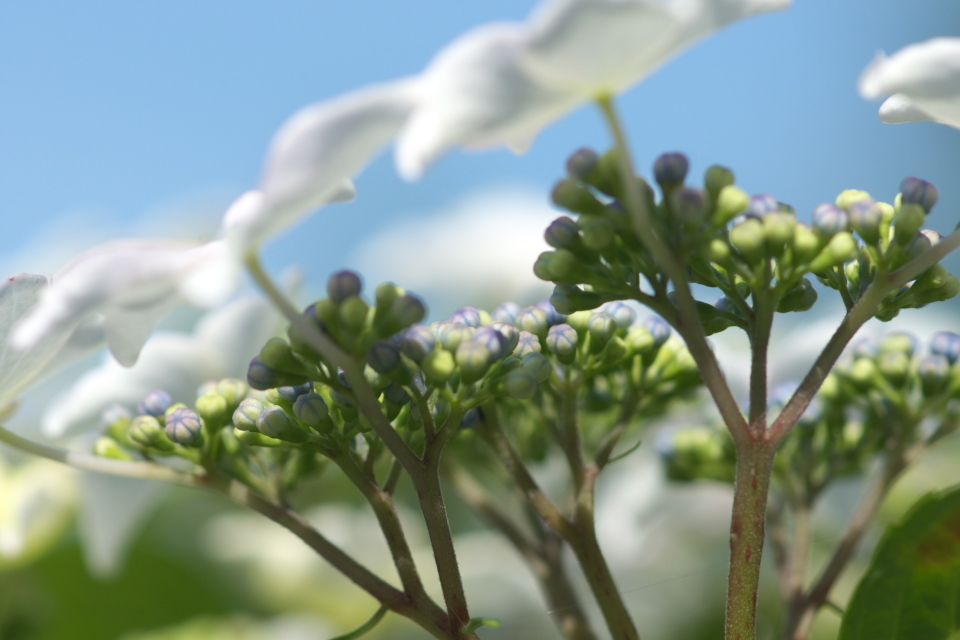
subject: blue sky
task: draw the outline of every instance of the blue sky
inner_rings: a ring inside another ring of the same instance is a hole
[[[17,256],[23,267],[1,261],[7,269],[37,268],[20,252],[52,233],[74,237],[138,234],[183,234],[183,218],[203,214],[188,234],[212,230],[222,208],[237,194],[255,185],[266,146],[277,127],[297,108],[365,84],[418,72],[441,46],[472,26],[496,19],[522,19],[535,3],[531,0],[383,0],[254,2],[247,0],[205,0],[201,2],[49,1],[0,4],[0,211],[6,232],[0,238],[0,256]],[[960,35],[960,4],[954,0],[798,0],[790,11],[746,20],[695,46],[622,97],[620,103],[641,169],[646,173],[659,152],[681,150],[689,154],[696,176],[712,162],[731,166],[748,192],[769,192],[796,206],[802,217],[845,187],[862,188],[891,199],[904,175],[918,175],[937,183],[943,196],[930,226],[948,232],[960,219],[960,184],[954,180],[960,149],[960,132],[933,124],[885,126],[876,119],[877,103],[864,102],[856,93],[856,79],[875,53],[940,35]],[[397,177],[390,154],[381,155],[357,180],[359,195],[354,203],[327,208],[267,247],[268,265],[277,270],[294,261],[306,265],[310,281],[320,285],[330,271],[347,265],[363,240],[386,225],[440,213],[466,195],[509,185],[547,193],[569,152],[584,144],[604,149],[609,139],[594,108],[585,107],[543,132],[527,155],[454,153],[440,160],[418,184],[407,184]]]

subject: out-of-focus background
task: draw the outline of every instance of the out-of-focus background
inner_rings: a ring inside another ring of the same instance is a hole
[[[441,46],[480,22],[526,17],[534,0],[302,1],[211,0],[201,3],[33,1],[0,6],[0,271],[53,273],[78,252],[110,238],[133,236],[211,237],[231,199],[255,185],[270,136],[295,109],[363,85],[418,72]],[[795,207],[801,219],[845,188],[866,189],[879,199],[892,199],[903,176],[916,175],[938,184],[942,196],[930,226],[947,233],[960,221],[960,132],[931,123],[885,126],[856,91],[857,78],[875,54],[935,36],[960,34],[960,6],[953,0],[914,2],[883,0],[798,0],[791,10],[738,23],[684,53],[619,99],[639,167],[645,174],[661,152],[682,150],[691,158],[693,182],[712,163],[728,165],[748,192],[768,192]],[[4,455],[0,475],[0,639],[314,638],[335,635],[373,612],[374,604],[353,593],[289,536],[208,496],[175,490],[139,530],[125,564],[108,578],[88,575],[72,522],[77,496],[75,476],[46,465],[28,470],[20,457]],[[320,291],[329,272],[344,267],[360,269],[372,284],[388,278],[425,296],[435,319],[464,304],[491,307],[509,298],[528,303],[550,292],[529,273],[545,226],[556,214],[547,201],[568,154],[582,144],[605,150],[610,140],[595,109],[586,106],[542,132],[528,154],[455,152],[443,158],[415,185],[398,178],[387,150],[357,178],[358,199],[322,210],[266,247],[266,264],[278,275],[294,263],[304,269],[304,301]],[[647,639],[715,637],[723,591],[726,490],[718,486],[665,489],[650,451],[640,452],[604,487],[606,540]],[[454,507],[477,613],[504,620],[490,638],[550,637],[550,620],[529,579],[475,523]],[[358,547],[378,544],[372,522],[336,502],[312,515]],[[27,397],[20,430],[28,430],[66,378]],[[35,524],[28,546],[3,535],[4,522],[23,521],[27,511]],[[400,637],[409,627],[386,626],[382,637]],[[169,325],[181,329],[195,316],[180,314]],[[958,328],[948,314],[936,328]],[[835,309],[828,295],[817,308]]]

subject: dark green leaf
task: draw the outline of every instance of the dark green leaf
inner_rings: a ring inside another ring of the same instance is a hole
[[[960,487],[951,490],[930,494],[921,499],[900,522],[890,527],[877,549],[870,567],[855,592],[843,621],[839,640],[946,640],[960,629]]]

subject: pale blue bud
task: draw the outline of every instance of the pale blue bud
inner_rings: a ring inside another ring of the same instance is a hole
[[[847,213],[842,209],[831,203],[824,203],[817,206],[813,214],[812,223],[815,228],[824,235],[831,236],[842,231],[847,231],[849,228],[849,219]]]
[[[564,324],[560,324],[550,328],[545,341],[547,347],[563,364],[570,364],[575,359],[578,341],[578,334],[570,325]]]
[[[684,181],[689,169],[689,162],[685,154],[673,152],[675,153],[664,153],[657,158],[654,164],[654,176],[657,182],[664,188],[681,184]]]
[[[263,405],[260,400],[253,398],[245,398],[240,404],[233,414],[232,420],[235,427],[243,431],[257,431],[256,423],[263,410]]]
[[[476,328],[481,326],[482,320],[480,313],[475,307],[464,307],[454,312],[448,319],[448,322],[465,325]]]
[[[198,443],[202,437],[202,427],[200,416],[194,411],[185,407],[181,407],[166,416],[166,421],[164,431],[166,435],[172,442],[183,445],[190,445]]]
[[[620,301],[616,301],[605,304],[601,310],[613,316],[617,326],[621,329],[629,329],[635,323],[637,316],[637,312],[629,305]]]
[[[309,393],[313,391],[313,385],[312,381],[301,385],[293,386],[288,386],[278,387],[277,391],[281,397],[291,403],[294,403],[302,395]]]
[[[752,196],[746,213],[748,217],[762,218],[768,213],[780,210],[780,204],[776,198],[769,194],[757,194]]]
[[[507,340],[503,334],[496,328],[488,325],[478,328],[472,337],[471,342],[478,343],[488,350],[492,361],[497,360],[509,354],[513,349],[507,349]]]
[[[517,303],[511,302],[505,302],[491,312],[491,317],[493,321],[514,325],[517,314],[520,312],[521,308]]]
[[[412,360],[419,363],[436,347],[437,341],[436,335],[432,329],[423,325],[416,324],[408,328],[402,335],[400,346],[401,351]]]
[[[907,177],[902,182],[900,187],[901,199],[901,203],[911,203],[920,205],[926,213],[930,212],[937,202],[939,197],[939,193],[937,187],[931,183],[916,177]]]
[[[314,392],[310,392],[299,396],[294,403],[293,408],[294,415],[304,424],[314,429],[318,429],[327,421],[329,410],[322,396]]]
[[[930,347],[931,353],[945,357],[950,364],[955,364],[960,356],[960,337],[957,333],[946,331],[942,331],[934,334],[931,340]]]
[[[163,390],[154,390],[146,395],[138,404],[138,413],[141,415],[150,415],[158,418],[164,415],[167,409],[173,404],[173,400],[169,393]]]
[[[538,307],[529,307],[522,310],[517,314],[516,321],[516,326],[521,330],[538,336],[545,335],[549,326],[548,314],[542,309]]]
[[[495,321],[488,326],[498,331],[503,336],[504,340],[503,351],[504,355],[512,353],[516,347],[519,341],[519,330],[511,324],[505,322]]]
[[[538,337],[535,335],[526,331],[520,331],[517,345],[512,354],[522,357],[529,353],[536,352],[541,352],[541,345]]]
[[[327,291],[330,298],[338,304],[353,296],[358,296],[362,290],[362,278],[356,273],[349,270],[342,270],[331,275],[327,284]]]

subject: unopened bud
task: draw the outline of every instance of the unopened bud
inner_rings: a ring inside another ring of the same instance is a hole
[[[175,443],[186,446],[198,446],[202,444],[202,425],[200,417],[196,411],[184,407],[180,407],[167,414],[164,430],[168,439]]]
[[[667,191],[676,186],[682,184],[689,170],[689,162],[686,156],[681,153],[665,153],[658,157],[654,164],[654,177],[664,190]]]
[[[902,182],[900,187],[901,199],[901,204],[916,204],[922,207],[925,213],[929,213],[935,205],[939,197],[939,193],[937,187],[931,183],[916,177],[907,177]]]
[[[272,406],[264,409],[257,421],[257,431],[269,437],[289,442],[300,443],[308,440],[308,434],[288,416],[286,412],[279,406]]]
[[[354,296],[359,296],[362,290],[362,280],[358,273],[348,270],[342,270],[331,275],[327,284],[327,291],[330,298],[336,303],[342,303],[347,299]]]
[[[138,405],[138,413],[141,415],[150,415],[158,418],[164,415],[167,410],[173,403],[172,397],[165,390],[154,390],[145,396]]]
[[[545,341],[547,348],[557,357],[559,361],[565,364],[570,364],[575,360],[577,348],[578,338],[577,332],[568,324],[561,324],[550,328],[546,337]]]
[[[849,226],[849,218],[847,213],[842,209],[834,204],[829,203],[825,203],[817,206],[813,213],[812,222],[813,226],[817,231],[826,236],[831,236],[839,232],[848,230]]]

